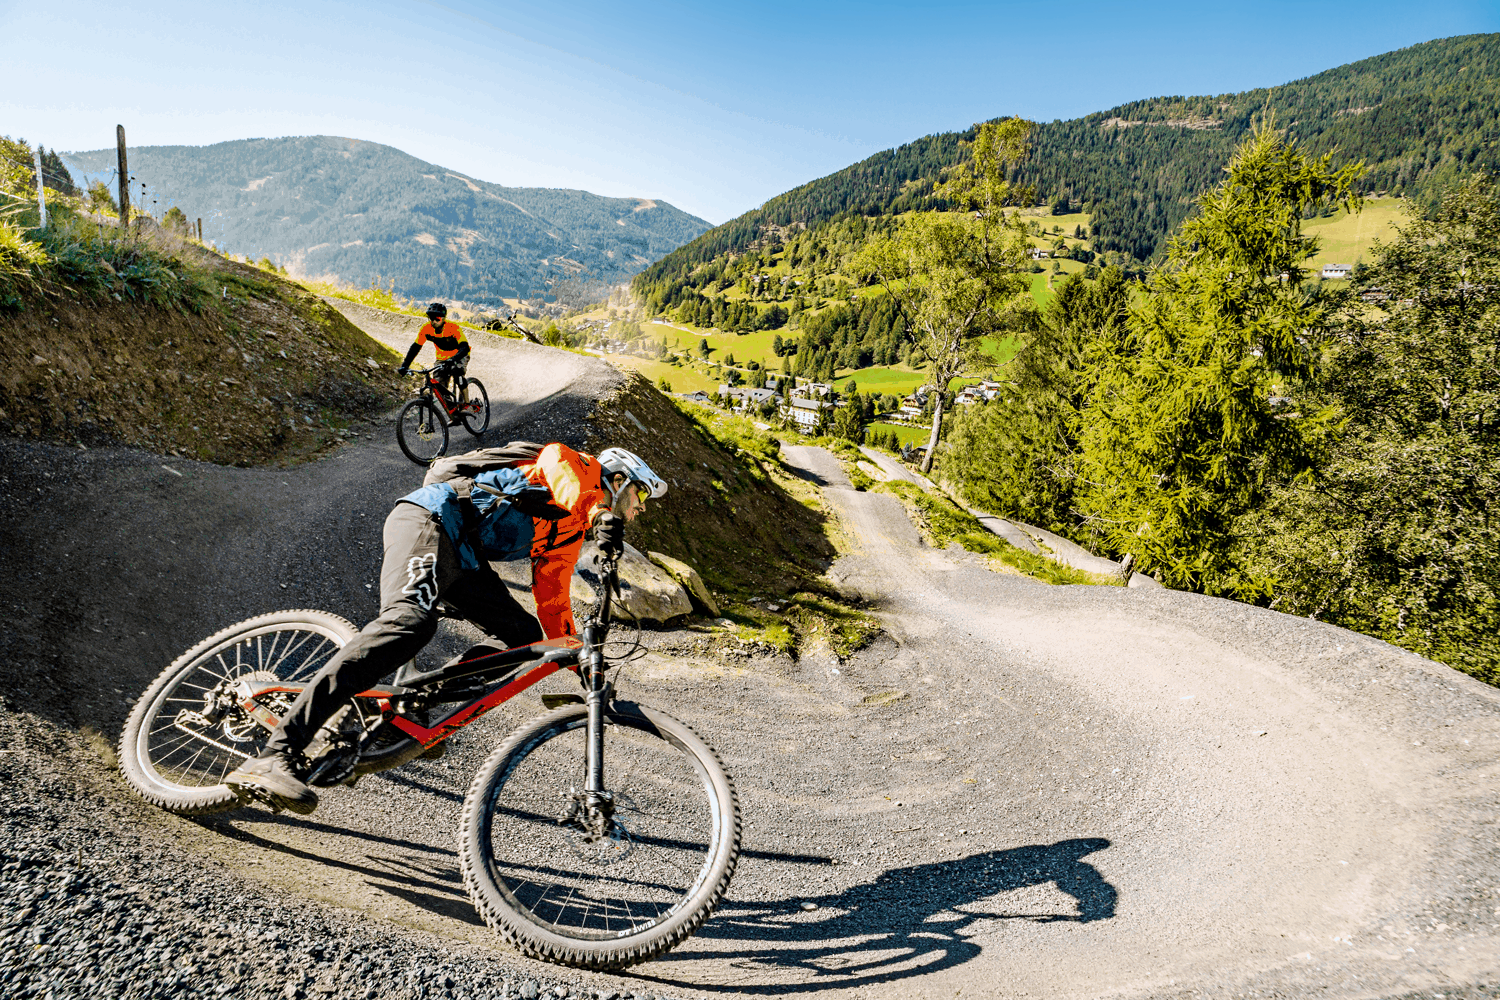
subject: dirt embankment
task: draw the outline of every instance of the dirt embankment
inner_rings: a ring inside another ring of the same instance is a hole
[[[27,293],[22,308],[0,312],[0,433],[24,439],[93,446],[119,444],[221,464],[252,465],[303,458],[321,452],[351,433],[350,426],[379,414],[396,401],[400,388],[391,352],[316,297],[288,281],[184,242],[179,248],[183,267],[193,270],[214,296],[200,299],[198,310],[139,304],[114,293],[89,295],[70,285],[49,282]]]
[[[592,450],[621,446],[641,454],[669,484],[669,494],[629,528],[628,538],[638,549],[659,551],[694,564],[713,589],[741,594],[780,595],[810,587],[836,554],[825,532],[826,514],[798,500],[789,490],[795,478],[778,463],[763,461],[716,439],[703,425],[687,417],[639,374],[631,374],[620,390],[599,404],[588,443]]]

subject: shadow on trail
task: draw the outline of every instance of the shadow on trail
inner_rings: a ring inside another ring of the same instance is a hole
[[[801,897],[768,903],[725,903],[695,938],[732,943],[731,964],[744,970],[765,969],[775,981],[758,986],[741,982],[723,988],[744,993],[784,993],[817,991],[831,986],[885,983],[953,967],[975,958],[983,949],[965,933],[975,923],[992,920],[1083,923],[1114,918],[1118,893],[1083,857],[1111,846],[1108,839],[1091,838],[987,852],[961,859],[889,870],[873,881],[830,895]],[[1014,912],[996,895],[1049,882],[1076,901],[1077,913]],[[694,950],[691,940],[650,967],[658,974],[639,977],[679,985],[669,973],[672,961],[726,959],[725,950]],[[814,978],[800,983],[787,983],[776,970],[803,970]],[[679,984],[701,990],[712,988],[702,982]],[[803,911],[804,903],[816,904],[817,910]]]

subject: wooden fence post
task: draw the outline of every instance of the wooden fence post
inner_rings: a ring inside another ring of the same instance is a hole
[[[47,225],[43,170],[40,143],[34,151],[38,202],[40,221],[40,228],[45,229]]]
[[[119,203],[119,221],[122,229],[127,229],[129,222],[129,192],[128,187],[129,177],[127,164],[125,130],[122,125],[117,125],[117,152]]]
[[[202,233],[202,220],[200,216],[196,221],[197,240],[201,243],[203,238]]]

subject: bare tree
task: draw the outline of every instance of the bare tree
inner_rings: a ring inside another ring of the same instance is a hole
[[[1026,272],[1029,243],[1023,227],[1009,220],[1002,207],[1026,193],[1006,183],[1004,165],[1023,159],[1032,123],[1015,118],[979,125],[970,158],[936,188],[958,211],[915,213],[905,219],[894,234],[873,240],[851,258],[852,271],[862,280],[877,283],[893,298],[905,322],[906,334],[913,344],[912,364],[928,366],[936,396],[931,435],[921,470],[931,471],[944,414],[943,397],[954,378],[992,369],[994,361],[980,349],[983,336],[996,330],[1010,301],[1027,287]]]

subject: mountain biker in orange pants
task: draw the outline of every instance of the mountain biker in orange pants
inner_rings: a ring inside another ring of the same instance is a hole
[[[443,302],[431,303],[426,312],[429,322],[421,327],[415,341],[409,349],[397,373],[404,376],[410,373],[410,367],[424,344],[430,340],[433,344],[438,365],[444,365],[439,379],[445,390],[451,395],[451,384],[456,383],[462,386],[461,377],[465,374],[467,360],[471,349],[461,327],[454,323],[446,322],[447,308]],[[461,393],[460,404],[467,402],[465,391]]]
[[[318,796],[306,782],[309,765],[303,754],[322,726],[358,694],[414,657],[437,632],[439,598],[506,648],[577,633],[570,601],[570,581],[588,529],[592,526],[602,552],[617,556],[623,549],[624,525],[642,509],[646,498],[663,496],[667,486],[637,455],[614,447],[594,458],[556,443],[536,448],[534,461],[479,473],[467,498],[446,481],[427,485],[399,500],[384,525],[384,555],[380,579],[381,611],[309,681],[272,734],[263,751],[224,778],[242,797],[259,796],[304,815],[316,808]],[[537,614],[534,620],[516,601],[488,563],[530,557]]]

